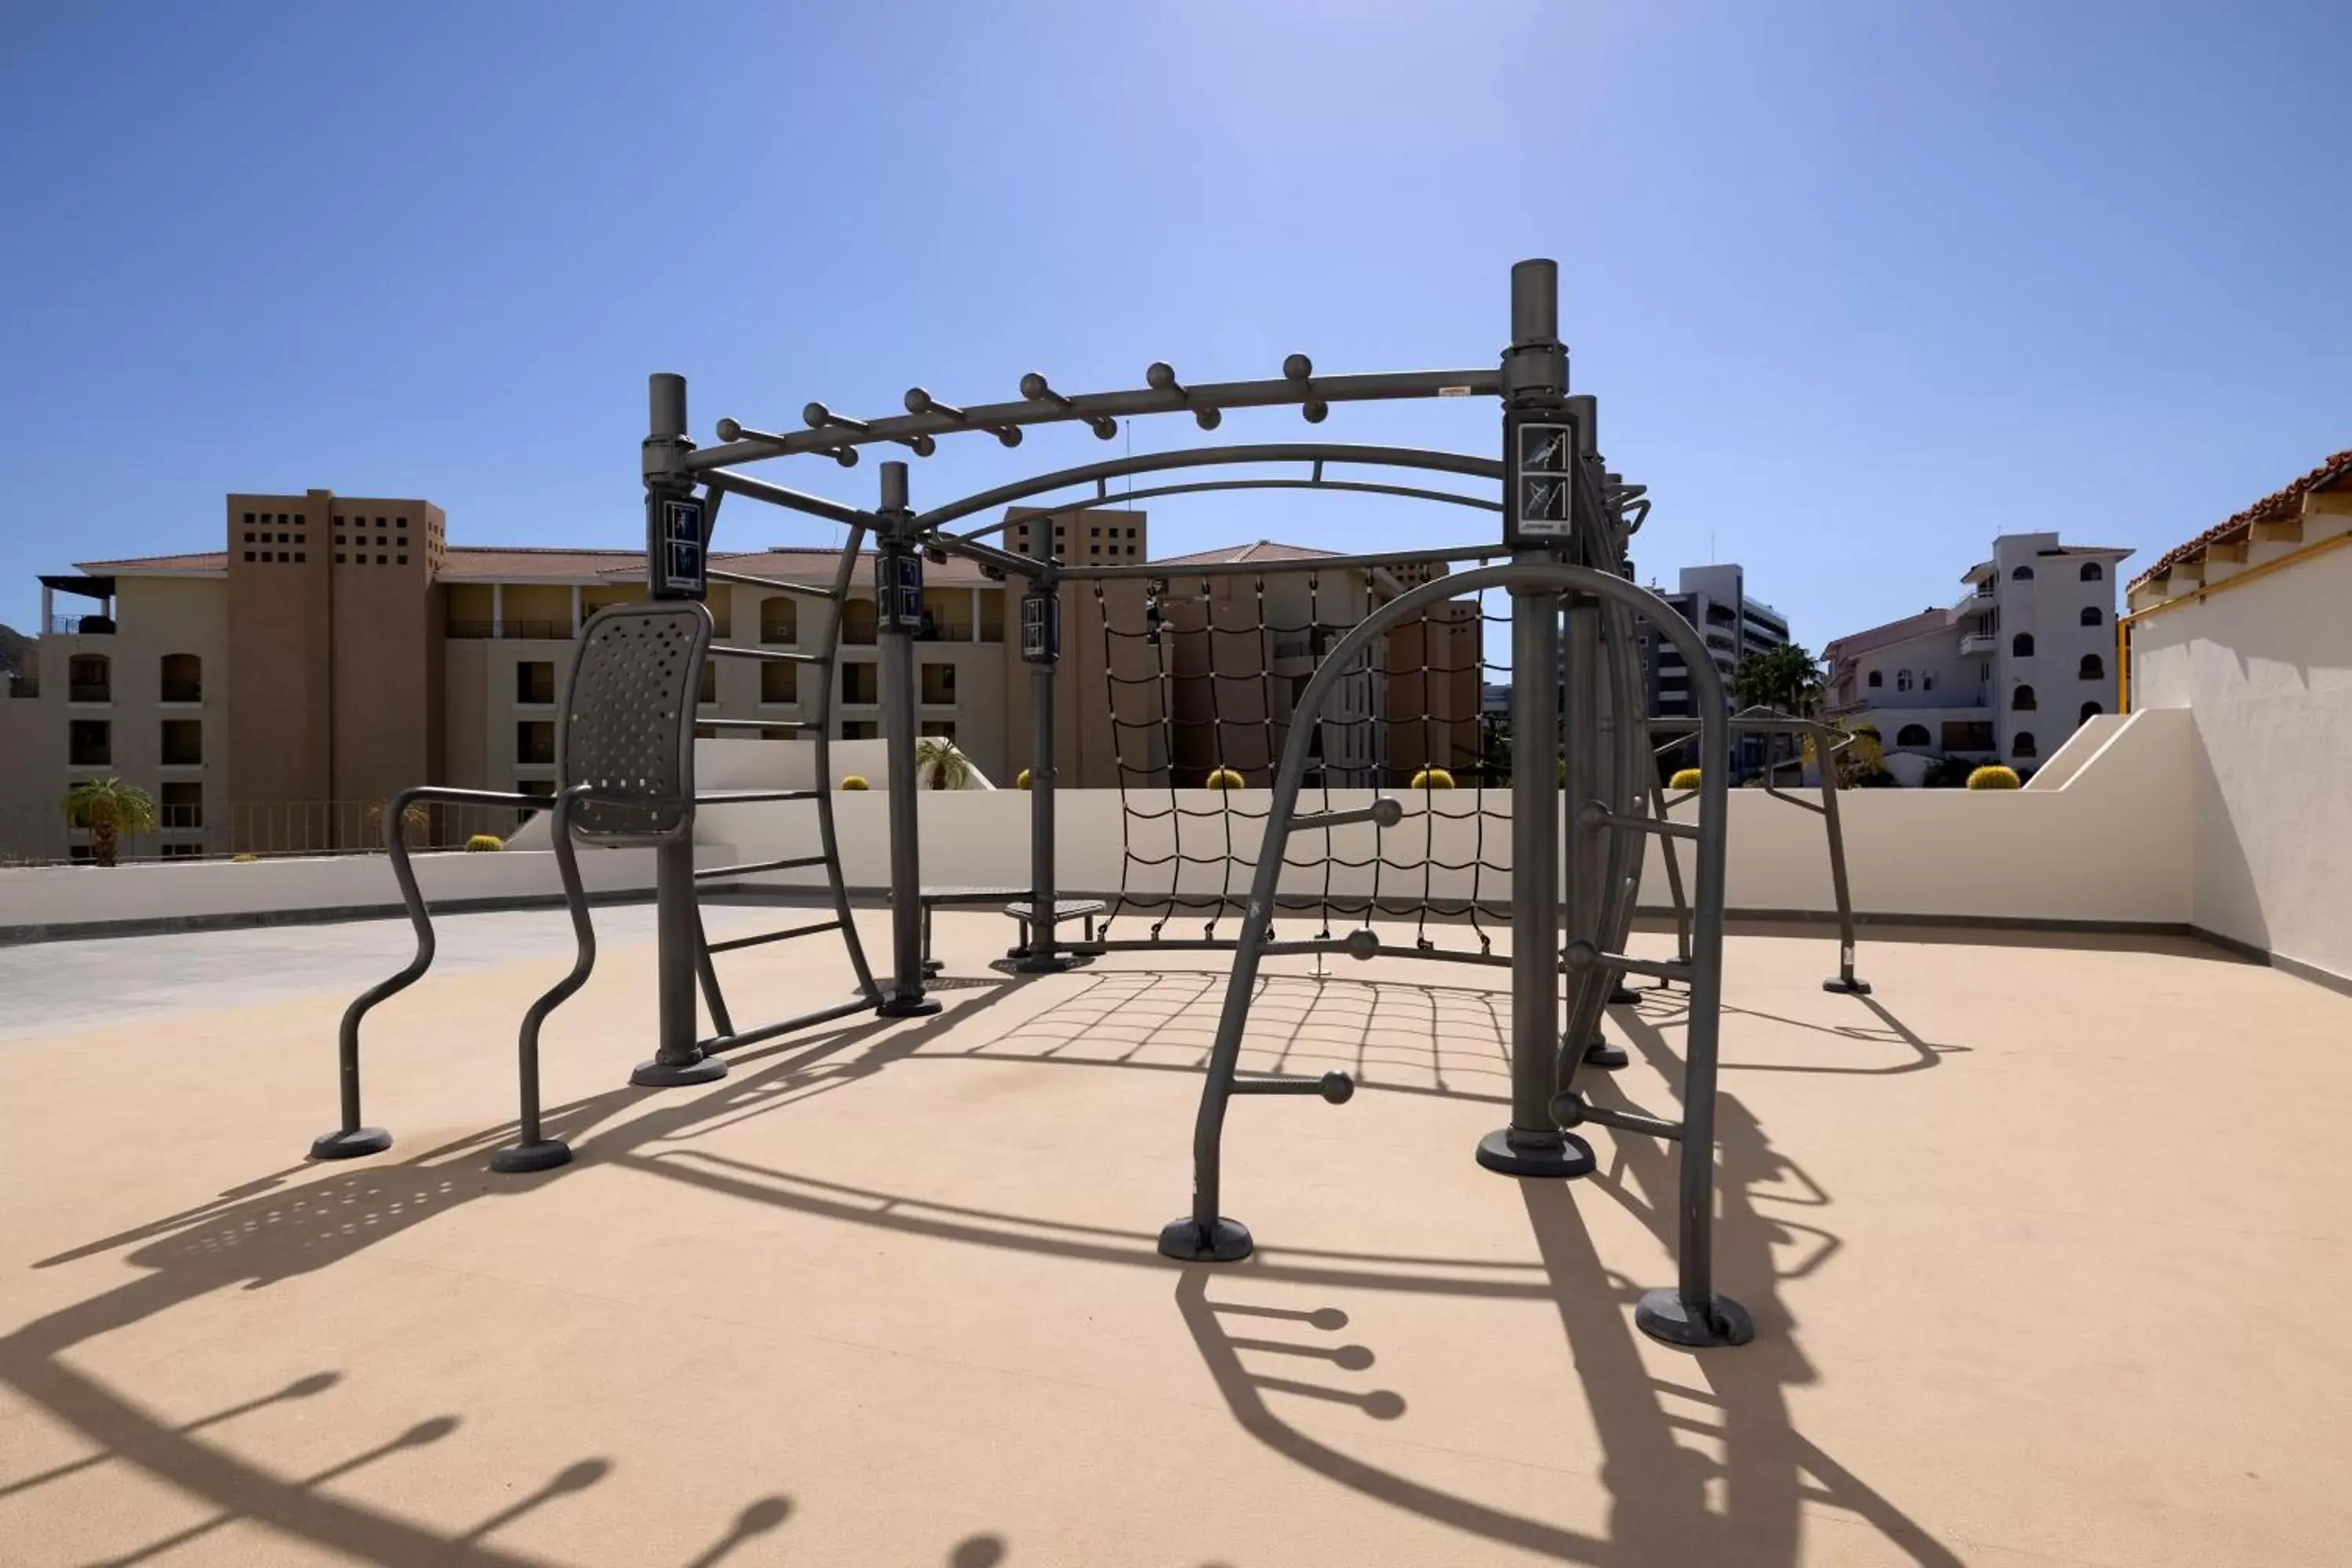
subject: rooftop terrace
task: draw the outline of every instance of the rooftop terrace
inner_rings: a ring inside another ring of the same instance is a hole
[[[848,1026],[743,1051],[722,1083],[660,1093],[619,1088],[651,1035],[649,910],[600,910],[604,960],[547,1035],[548,1099],[579,1163],[541,1177],[492,1177],[484,1162],[511,1110],[513,1020],[570,960],[558,913],[458,914],[442,921],[443,965],[370,1021],[369,1108],[399,1139],[389,1155],[330,1168],[299,1158],[332,1116],[334,1020],[352,993],[406,956],[399,921],[0,948],[0,1559],[11,1563],[852,1564],[1303,1568],[1317,1564],[2291,1564],[2331,1561],[2352,1532],[2352,1377],[2324,1329],[2352,1281],[2343,1192],[2352,1185],[2352,999],[2187,939],[1913,931],[1869,937],[1870,998],[1824,995],[1822,937],[1742,931],[1727,957],[1718,1277],[1758,1319],[1752,1345],[1690,1355],[1634,1331],[1633,1294],[1670,1279],[1671,1153],[1652,1141],[1590,1128],[1601,1168],[1580,1183],[1517,1183],[1478,1170],[1469,1152],[1506,1097],[1507,971],[1275,959],[1245,1068],[1347,1067],[1364,1085],[1353,1103],[1244,1102],[1227,1139],[1227,1207],[1256,1230],[1258,1255],[1229,1268],[1170,1264],[1153,1237],[1186,1202],[1187,1144],[1224,964],[1217,955],[1123,956],[1065,975],[1013,981],[989,968],[1009,934],[992,913],[941,911],[942,1016]],[[1681,1053],[1679,1005],[1655,993],[1608,1026],[1635,1057],[1602,1096],[1671,1111]],[[846,990],[839,953],[793,947],[730,973],[739,1014],[802,1009]],[[712,934],[772,914],[718,910]]]

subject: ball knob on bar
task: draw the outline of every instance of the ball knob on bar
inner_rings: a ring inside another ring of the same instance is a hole
[[[1055,391],[1043,374],[1033,371],[1023,375],[1020,382],[1021,395],[1024,399],[1052,403],[1087,425],[1098,439],[1114,439],[1118,433],[1118,421],[1107,416],[1087,414],[1077,411],[1071,399]]]
[[[722,442],[732,442],[740,438],[741,434],[741,427],[738,422],[729,418],[721,418],[716,422],[715,430],[718,438]]]
[[[967,420],[969,416],[965,410],[936,401],[923,387],[910,388],[904,395],[904,406],[911,415],[936,414],[961,422]]]

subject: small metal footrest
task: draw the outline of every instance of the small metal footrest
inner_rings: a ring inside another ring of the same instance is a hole
[[[1333,1070],[1318,1078],[1294,1077],[1235,1078],[1230,1091],[1236,1095],[1318,1095],[1333,1104],[1343,1104],[1352,1097],[1355,1088],[1352,1077],[1344,1071]]]

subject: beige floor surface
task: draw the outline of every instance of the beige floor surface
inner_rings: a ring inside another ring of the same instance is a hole
[[[2350,1286],[2352,1000],[2187,942],[1956,934],[1864,944],[1868,1001],[1821,993],[1832,952],[1818,936],[1738,935],[1730,944],[1719,1277],[1760,1324],[1754,1345],[1696,1356],[1650,1343],[1631,1324],[1638,1290],[1671,1281],[1672,1151],[1601,1131],[1593,1179],[1524,1184],[1478,1171],[1470,1148],[1506,1115],[1507,971],[1429,963],[1280,961],[1254,1015],[1249,1067],[1358,1072],[1355,1101],[1242,1100],[1229,1124],[1226,1209],[1256,1231],[1259,1255],[1225,1269],[1166,1263],[1151,1239],[1188,1202],[1190,1131],[1223,977],[1213,954],[1129,958],[1017,984],[987,969],[1008,932],[992,914],[945,911],[938,929],[952,978],[940,1019],[848,1026],[749,1049],[719,1085],[658,1094],[619,1088],[650,1026],[648,949],[617,944],[548,1032],[548,1097],[580,1160],[541,1177],[493,1177],[484,1161],[512,1106],[513,1020],[565,963],[552,957],[431,977],[379,1012],[366,1035],[368,1112],[399,1139],[391,1154],[335,1167],[300,1159],[331,1119],[337,990],[13,1041],[0,1061],[0,1563],[851,1564],[1297,1568],[1346,1563],[2314,1565],[2352,1560],[2352,1379],[2327,1331]],[[844,994],[839,951],[811,942],[721,958],[740,1019]],[[1654,996],[1610,1025],[1637,1058],[1608,1091],[1674,1114],[1682,1015]]]

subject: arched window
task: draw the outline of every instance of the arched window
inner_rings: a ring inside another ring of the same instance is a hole
[[[2039,708],[2033,687],[2021,684],[2012,690],[2011,710],[2018,711],[2031,711]]]
[[[1912,689],[1913,684],[1912,671],[1907,669],[1897,670],[1895,685],[1898,691],[1908,691]]]
[[[68,700],[79,702],[110,702],[110,659],[103,654],[79,654],[70,658],[68,664]]]
[[[2104,572],[2101,563],[2095,561],[2084,563],[2080,571],[2080,580],[2084,582],[2099,582],[2104,580]]]
[[[1931,744],[1930,732],[1925,725],[1914,723],[1903,726],[1898,731],[1896,744],[1898,748],[1926,747]]]
[[[2097,654],[2085,654],[2081,658],[2078,669],[2078,678],[2086,680],[2105,679],[2104,659]]]
[[[2021,582],[2034,580],[2035,574],[2033,569],[2029,565],[2021,564],[2013,570],[2011,576],[2012,580]]]
[[[2011,752],[2012,757],[2030,758],[2038,755],[2035,739],[2032,732],[2021,731],[2013,736]]]
[[[790,644],[797,642],[797,600],[791,596],[778,595],[762,599],[760,605],[761,642]]]
[[[877,611],[875,602],[869,598],[852,598],[841,605],[842,627],[841,641],[854,645],[874,645],[877,641]]]
[[[1883,673],[1875,668],[1867,672],[1866,686],[1874,689],[1883,686]]]
[[[2083,608],[2080,614],[2080,625],[2086,627],[2097,627],[2105,622],[2102,609],[2096,605],[2087,605]]]
[[[188,654],[169,654],[161,658],[161,700],[168,702],[198,702],[202,700],[202,660],[198,656]]]
[[[2011,654],[2013,658],[2025,658],[2033,656],[2035,649],[2034,638],[2031,633],[2021,632],[2015,635],[2012,639]]]
[[[2083,703],[2078,719],[2078,723],[2086,723],[2091,718],[2100,715],[2103,711],[2102,705],[2095,701]]]

